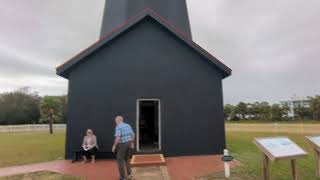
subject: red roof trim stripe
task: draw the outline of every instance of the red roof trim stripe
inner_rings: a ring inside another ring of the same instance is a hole
[[[185,33],[178,28],[172,24],[166,19],[156,12],[151,9],[147,8],[138,13],[138,14],[129,18],[123,23],[115,28],[113,30],[102,37],[93,44],[87,48],[86,48],[79,53],[75,56],[56,68],[57,70],[61,68],[74,60],[78,58],[82,55],[87,51],[99,44],[101,42],[105,40],[116,33],[121,31],[124,28],[131,23],[135,23],[134,21],[144,17],[148,15],[152,17],[156,20],[160,21],[161,24],[167,27],[169,31],[171,31],[188,44],[194,48],[195,48],[203,53],[202,55],[206,56],[212,61],[216,61],[217,65],[217,66],[221,66],[226,69],[227,73],[227,74],[231,73],[231,69],[223,63],[210,53],[204,49],[187,36]]]
[[[207,55],[211,57],[211,58],[215,58],[218,62],[225,66],[230,70],[231,70],[230,68],[223,63],[217,58],[210,53],[204,49],[199,45],[196,43],[185,34],[185,33],[175,26],[169,21],[159,14],[151,9],[149,9],[150,12],[154,14],[154,15],[158,17],[168,26],[178,34],[182,36],[180,37],[192,44],[196,46],[203,52]]]
[[[110,32],[103,36],[94,43],[88,47],[84,49],[79,53],[75,56],[70,59],[64,63],[58,66],[57,68],[59,68],[66,64],[74,59],[75,59],[81,55],[86,51],[98,44],[102,41],[106,39],[113,34],[121,29],[127,25],[133,20],[142,15],[145,14],[146,11],[148,11],[148,9],[145,9],[143,10],[136,15],[131,17],[128,19],[126,21],[115,28]]]

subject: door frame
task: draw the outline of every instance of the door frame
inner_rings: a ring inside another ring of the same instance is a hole
[[[152,99],[148,98],[145,99],[141,98],[136,100],[136,139],[137,151],[140,152],[141,152],[140,148],[139,137],[139,127],[140,109],[140,102],[143,101],[157,101],[158,103],[158,138],[159,148],[154,150],[159,150],[160,152],[162,148],[161,147],[161,103],[160,99],[155,99],[157,98]]]

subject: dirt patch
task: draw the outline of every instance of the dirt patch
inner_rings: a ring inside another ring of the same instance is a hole
[[[236,173],[232,174],[231,178],[227,179],[226,177],[225,179],[224,172],[219,172],[221,173],[216,173],[206,177],[201,177],[196,179],[199,180],[257,180],[257,177],[255,177],[248,175],[240,174]]]

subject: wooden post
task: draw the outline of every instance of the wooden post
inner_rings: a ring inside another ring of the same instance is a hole
[[[319,177],[320,177],[320,150],[315,148],[315,152],[316,166],[316,176]]]
[[[296,168],[296,160],[294,159],[292,159],[291,162],[292,175],[292,179],[294,180],[298,180],[298,178]]]
[[[270,180],[269,167],[269,159],[264,153],[263,155],[263,180]]]

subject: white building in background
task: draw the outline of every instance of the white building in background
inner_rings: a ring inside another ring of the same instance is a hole
[[[295,114],[294,109],[298,107],[309,107],[309,100],[306,98],[294,96],[290,99],[292,100],[282,101],[280,101],[280,104],[283,106],[287,106],[291,109],[290,110],[288,114],[288,117],[294,118],[295,116]]]

